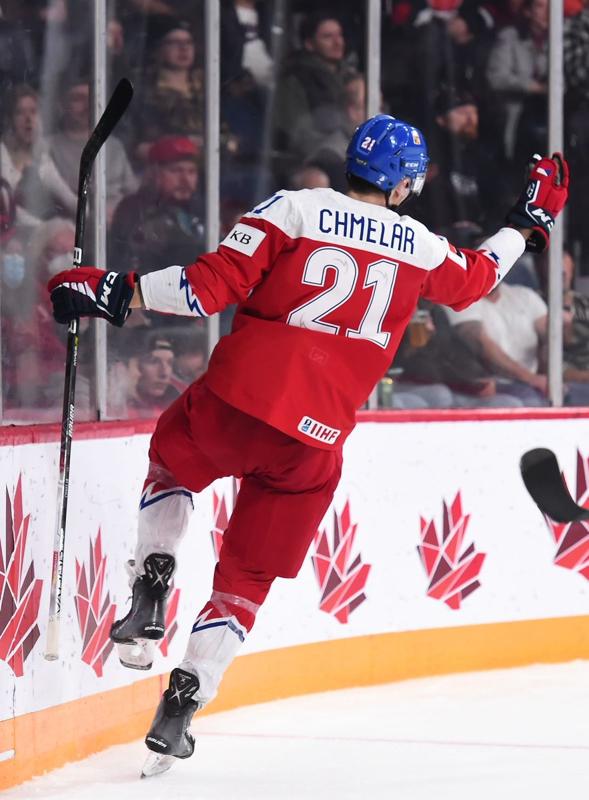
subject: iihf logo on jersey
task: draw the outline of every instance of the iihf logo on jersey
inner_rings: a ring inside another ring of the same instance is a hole
[[[546,521],[557,547],[554,559],[555,565],[578,573],[589,581],[589,521],[585,520],[568,523],[558,523],[545,516]],[[585,508],[589,508],[589,459],[582,456],[581,451],[577,449],[576,488],[576,502]]]
[[[342,430],[332,428],[308,416],[303,416],[298,425],[298,430],[313,439],[330,444],[335,443]]]
[[[342,624],[346,624],[351,613],[367,599],[364,590],[372,565],[362,563],[361,554],[352,559],[352,551],[357,531],[357,524],[351,524],[350,504],[348,500],[339,516],[334,510],[333,534],[330,541],[326,528],[317,530],[314,540],[314,552],[312,559],[315,575],[321,591],[320,610],[332,615]]]
[[[34,562],[26,558],[30,516],[23,513],[22,475],[19,475],[12,501],[6,487],[6,525],[3,542],[0,538],[0,659],[7,663],[17,678],[24,674],[24,663],[31,652],[40,634],[37,622],[43,581],[35,577]]]
[[[474,543],[460,553],[470,516],[463,514],[460,491],[449,508],[443,501],[443,530],[441,539],[438,535],[434,521],[427,522],[420,516],[421,544],[417,549],[427,575],[430,580],[427,592],[428,597],[442,601],[455,610],[459,609],[463,600],[480,586],[478,579],[486,554],[476,553]]]

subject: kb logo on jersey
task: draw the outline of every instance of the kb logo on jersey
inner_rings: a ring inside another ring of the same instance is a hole
[[[305,416],[299,421],[298,430],[308,436],[316,440],[329,444],[335,443],[342,430],[332,428],[309,417]]]
[[[246,255],[253,256],[261,243],[266,238],[266,233],[259,228],[240,222],[229,232],[221,244],[238,251]]]
[[[230,235],[230,239],[236,241],[243,245],[249,245],[252,237],[249,234],[239,230],[240,229],[234,229]]]

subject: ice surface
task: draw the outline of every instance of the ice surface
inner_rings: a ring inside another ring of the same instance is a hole
[[[547,800],[589,797],[589,662],[579,662],[440,677],[294,698],[194,719],[192,728],[197,740],[194,757],[177,763],[169,773],[141,781],[139,776],[146,752],[142,742],[118,746],[2,793],[2,800],[45,798],[53,800],[253,800],[393,800]]]

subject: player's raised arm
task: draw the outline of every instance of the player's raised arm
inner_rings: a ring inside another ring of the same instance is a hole
[[[551,158],[534,156],[528,180],[518,200],[506,216],[506,226],[483,242],[477,250],[458,249],[442,238],[442,255],[439,266],[428,274],[422,293],[424,298],[461,310],[490,292],[506,275],[525,250],[536,253],[542,252],[548,247],[550,235],[556,218],[565,206],[568,196],[569,172],[568,164],[560,153],[554,153]]]

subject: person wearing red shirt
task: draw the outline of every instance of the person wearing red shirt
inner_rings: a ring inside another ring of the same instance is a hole
[[[166,600],[179,546],[192,506],[192,496],[223,475],[241,478],[241,487],[215,570],[212,595],[194,622],[184,660],[173,672],[145,741],[152,753],[143,773],[152,774],[193,753],[194,740],[187,730],[194,712],[214,697],[224,672],[246,638],[276,576],[294,578],[333,496],[341,474],[343,443],[355,425],[355,414],[388,368],[420,297],[461,310],[490,292],[527,248],[537,252],[546,248],[554,219],[567,201],[568,167],[560,154],[536,160],[527,185],[503,227],[476,250],[458,249],[416,220],[397,212],[404,200],[422,190],[429,158],[421,131],[388,115],[378,115],[359,126],[348,145],[346,167],[349,190],[345,195],[328,188],[279,192],[242,217],[214,251],[186,266],[173,266],[141,276],[84,267],[60,273],[49,284],[56,320],[65,323],[76,316],[101,316],[120,326],[134,307],[201,318],[238,304],[231,332],[216,345],[207,369],[160,417],[150,445],[150,466],[140,503],[138,543],[131,569],[133,594],[130,612],[110,631],[124,664],[141,668],[152,666],[147,642],[163,638]]]

